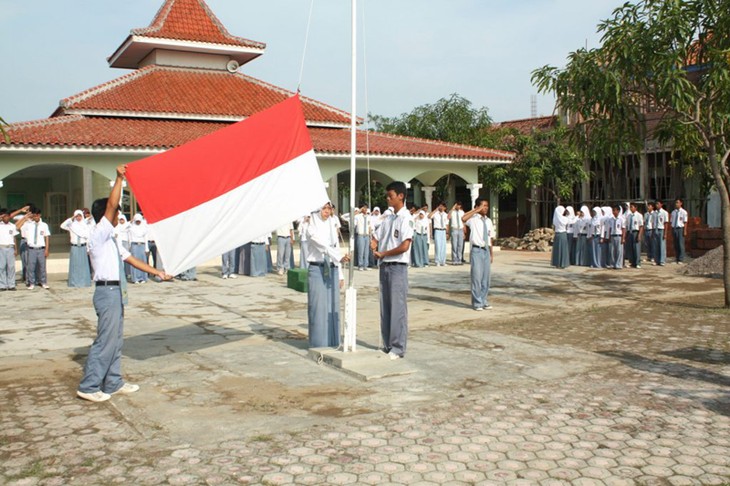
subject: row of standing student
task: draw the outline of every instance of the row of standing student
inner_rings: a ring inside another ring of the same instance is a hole
[[[41,209],[30,204],[13,212],[4,208],[0,209],[0,291],[17,291],[16,281],[15,262],[17,256],[21,257],[22,273],[22,279],[28,289],[33,290],[38,286],[49,289],[47,278],[46,262],[50,249],[50,228],[42,219]]]
[[[647,261],[663,267],[666,263],[666,244],[668,232],[672,231],[677,264],[681,264],[685,257],[685,239],[687,235],[688,214],[681,199],[676,199],[675,208],[670,215],[664,208],[662,201],[648,202],[646,214],[639,212],[637,203],[627,203],[623,206],[605,207],[594,207],[591,212],[584,205],[576,215],[571,207],[558,206],[554,212],[553,223],[555,234],[551,263],[555,268],[566,268],[571,265],[599,268],[622,269],[626,260],[632,268],[641,268],[642,247],[646,247]]]

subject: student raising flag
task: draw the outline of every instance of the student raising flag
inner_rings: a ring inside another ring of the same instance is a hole
[[[156,236],[156,243],[167,273],[177,274],[251,241],[258,236],[297,219],[302,213],[322,206],[328,199],[306,125],[299,97],[295,96],[243,121],[164,153],[130,164],[127,169],[127,178]],[[254,217],[266,212],[267,218]]]

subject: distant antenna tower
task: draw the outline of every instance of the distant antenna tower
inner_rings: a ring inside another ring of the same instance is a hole
[[[537,96],[533,94],[534,95],[531,95],[530,103],[531,109],[531,117],[536,119],[537,115]]]

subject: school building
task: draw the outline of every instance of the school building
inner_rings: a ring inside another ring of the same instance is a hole
[[[117,165],[132,162],[184,144],[279,103],[294,93],[245,74],[245,65],[264,55],[266,44],[231,35],[203,0],[165,0],[149,27],[133,29],[108,59],[109,67],[131,71],[125,75],[62,100],[49,118],[9,125],[10,143],[0,139],[0,206],[19,208],[30,200],[43,209],[43,217],[53,231],[77,208],[90,206],[94,199],[106,196]],[[384,185],[396,179],[410,183],[409,201],[430,206],[435,192],[450,203],[459,198],[468,206],[477,197],[491,197],[494,219],[499,219],[497,197],[478,183],[478,166],[508,163],[514,158],[511,152],[357,130],[357,199],[364,198],[369,183]],[[304,112],[323,179],[332,200],[346,213],[349,204],[350,114],[317,100],[302,96]],[[124,193],[125,211],[133,212],[137,209],[133,194]],[[65,235],[55,236],[52,248],[65,248],[69,242]]]

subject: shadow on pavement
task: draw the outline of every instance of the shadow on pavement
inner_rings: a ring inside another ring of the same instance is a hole
[[[730,352],[726,352],[710,348],[700,347],[689,347],[670,351],[661,352],[662,355],[693,361],[711,364],[730,364]]]

